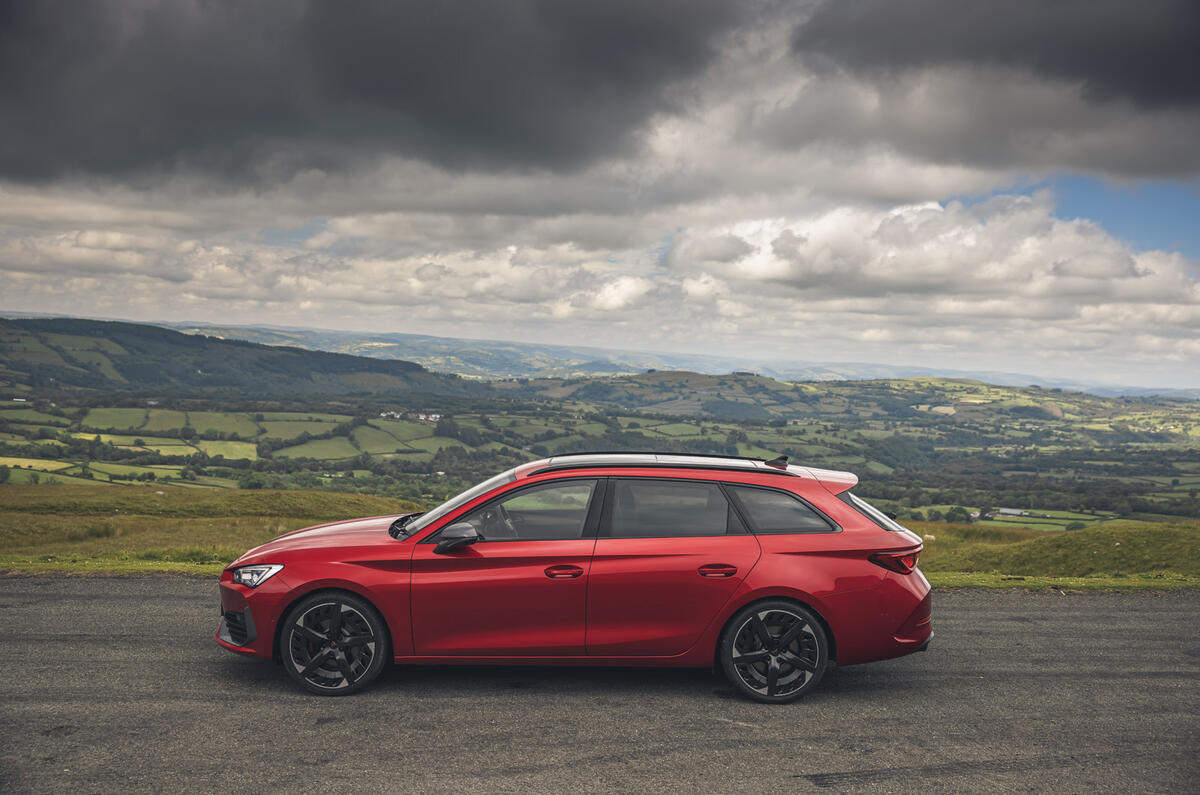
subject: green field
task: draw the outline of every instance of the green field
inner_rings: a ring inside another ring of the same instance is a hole
[[[362,452],[357,448],[346,438],[339,437],[337,438],[311,441],[276,451],[275,456],[285,458],[309,458],[323,460],[337,460],[355,457]]]
[[[247,414],[239,413],[199,411],[189,411],[187,414],[188,424],[199,432],[214,431],[219,433],[230,434],[237,433],[240,437],[248,439],[257,436],[260,432],[260,428]]]
[[[414,439],[433,436],[434,432],[434,426],[422,423],[393,420],[374,419],[369,421],[370,425],[383,430],[399,440],[405,442]]]
[[[182,411],[159,409],[150,409],[147,421],[141,428],[147,432],[168,431],[178,431],[187,425],[187,413]]]
[[[407,441],[408,446],[415,449],[433,452],[443,448],[454,447],[464,448],[466,445],[456,439],[445,437],[432,436],[430,437]]]
[[[333,430],[336,424],[331,422],[295,420],[291,421],[265,421],[260,424],[264,430],[264,437],[286,440],[294,439],[305,433],[312,435],[320,435],[328,433]]]
[[[321,412],[262,412],[263,421],[306,421],[332,423],[349,422],[354,417],[344,414],[333,414]]]
[[[201,450],[209,456],[222,456],[229,460],[236,460],[241,459],[254,460],[258,458],[255,444],[251,442],[235,441],[224,441],[198,440],[195,444]]]
[[[81,423],[85,426],[95,428],[121,430],[140,429],[146,422],[148,415],[147,409],[123,408],[93,408],[88,411]]]
[[[362,451],[371,454],[388,453],[409,448],[389,433],[368,425],[355,428],[351,434],[351,438],[355,445]]]
[[[70,425],[70,420],[35,410],[31,408],[6,408],[0,409],[0,420],[12,422],[25,422],[39,424],[61,426]]]
[[[0,466],[18,467],[28,469],[33,469],[45,471],[53,471],[68,468],[72,464],[63,461],[43,459],[0,456]]]

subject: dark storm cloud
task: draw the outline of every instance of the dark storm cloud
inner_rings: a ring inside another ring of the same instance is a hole
[[[867,0],[833,0],[822,5],[808,21],[797,28],[792,44],[798,53],[823,55],[852,70],[875,74],[941,66],[996,66],[1025,68],[1045,77],[1081,83],[1090,99],[1126,99],[1147,108],[1190,107],[1200,106],[1200,3],[1195,0]]]
[[[655,112],[673,108],[672,87],[697,74],[715,57],[717,38],[740,23],[750,5],[719,0],[455,1],[390,3],[263,0],[240,2],[16,0],[0,3],[0,123],[4,130],[0,176],[35,180],[75,174],[130,176],[183,169],[202,169],[235,178],[268,179],[304,168],[338,166],[351,157],[390,153],[463,168],[574,167],[633,147],[636,133]]]

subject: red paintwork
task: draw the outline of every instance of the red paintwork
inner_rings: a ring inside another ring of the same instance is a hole
[[[367,598],[386,619],[396,662],[712,666],[720,632],[734,612],[757,600],[784,597],[804,602],[824,620],[833,639],[832,657],[843,666],[900,656],[919,649],[931,635],[928,583],[918,570],[901,576],[867,560],[871,553],[921,549],[916,535],[884,530],[834,496],[854,485],[853,475],[789,467],[799,478],[759,471],[607,467],[536,474],[537,462],[519,468],[516,481],[499,487],[404,540],[387,535],[392,516],[333,523],[287,534],[247,552],[221,575],[221,611],[251,609],[258,638],[242,647],[216,640],[231,651],[270,659],[275,651],[275,631],[288,606],[310,591],[341,588]],[[561,541],[494,541],[461,547],[445,555],[433,554],[434,544],[420,543],[495,495],[536,482],[581,476],[667,477],[765,485],[794,492],[840,524],[843,532],[646,539],[587,538]],[[255,589],[232,583],[232,568],[253,563],[281,563],[285,568]]]

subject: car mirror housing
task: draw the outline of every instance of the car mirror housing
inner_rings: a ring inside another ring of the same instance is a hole
[[[468,522],[461,522],[451,525],[442,530],[439,536],[439,541],[433,552],[438,554],[446,554],[457,548],[476,543],[480,537],[474,526]]]

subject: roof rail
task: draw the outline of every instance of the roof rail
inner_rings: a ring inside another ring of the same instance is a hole
[[[801,476],[797,473],[777,464],[769,464],[761,458],[699,453],[678,453],[659,451],[599,451],[551,456],[543,462],[530,462],[541,465],[520,475],[525,476],[552,471],[608,466],[619,467],[736,470],[790,476]],[[613,460],[598,460],[609,456]],[[734,461],[744,465],[735,467]],[[694,459],[689,461],[679,459]]]
[[[658,450],[599,450],[593,451],[553,454],[550,458],[556,459],[577,456],[616,455],[666,455],[682,457],[691,457],[712,458],[760,462],[767,463],[764,458],[758,457],[743,456],[711,453],[685,452],[678,452]],[[786,462],[787,456],[780,456]]]

